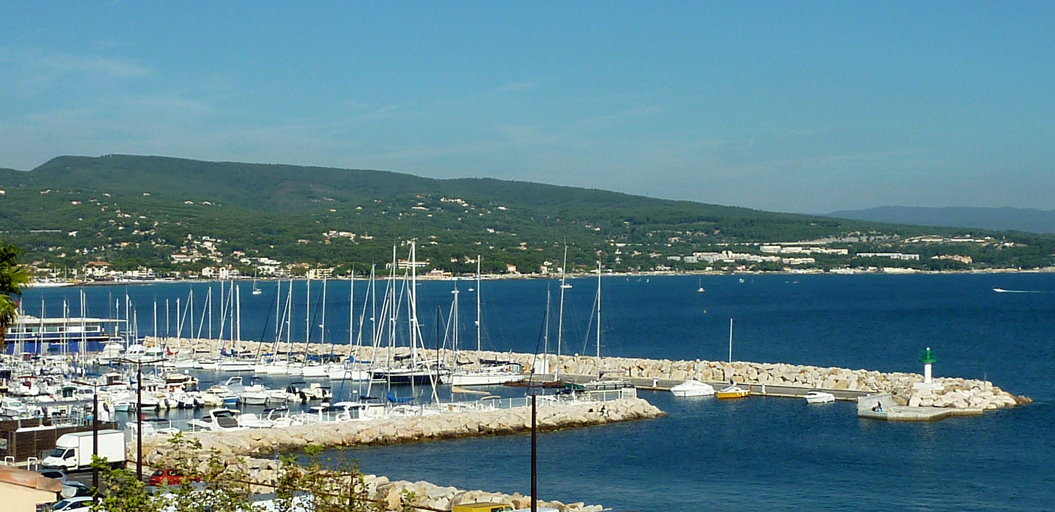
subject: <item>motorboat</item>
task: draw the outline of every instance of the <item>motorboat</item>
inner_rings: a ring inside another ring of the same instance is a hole
[[[190,420],[187,424],[198,430],[217,431],[243,430],[247,428],[240,425],[237,418],[238,412],[231,409],[219,408],[210,410],[208,415],[200,419]]]
[[[671,388],[672,394],[676,397],[710,396],[715,394],[715,390],[711,385],[694,380],[688,380]]]
[[[522,372],[522,365],[515,362],[499,362],[472,369],[456,369],[450,373],[450,384],[457,386],[498,385],[525,380],[525,376]]]
[[[234,359],[229,359],[218,363],[217,369],[222,372],[253,372],[255,365],[250,361]]]
[[[251,429],[270,428],[274,427],[274,422],[269,419],[260,417],[253,413],[244,413],[237,416],[238,426]]]
[[[262,385],[258,383],[254,383],[249,386],[245,386],[239,395],[243,404],[248,405],[267,405],[270,400],[270,396],[267,389]]]
[[[748,397],[750,394],[750,390],[739,386],[735,384],[733,384],[715,393],[716,398],[720,400],[733,399],[738,399]]]
[[[815,390],[811,390],[803,396],[808,404],[818,404],[834,402],[836,397],[831,393]]]

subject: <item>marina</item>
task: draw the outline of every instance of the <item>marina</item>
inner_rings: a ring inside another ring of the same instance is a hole
[[[485,360],[496,360],[519,364],[524,369],[551,369],[550,373],[538,373],[532,378],[540,382],[560,380],[571,385],[586,385],[601,376],[608,380],[624,382],[634,387],[638,396],[652,404],[667,415],[649,421],[618,422],[601,428],[571,429],[562,428],[547,432],[542,438],[544,444],[553,443],[548,449],[566,453],[575,453],[577,448],[565,445],[565,439],[573,438],[591,445],[597,441],[610,446],[626,433],[637,431],[636,438],[664,425],[673,428],[687,418],[683,416],[693,410],[692,415],[704,414],[712,421],[719,419],[715,414],[728,415],[728,421],[750,424],[754,412],[767,415],[766,410],[783,411],[793,417],[805,416],[838,417],[881,424],[898,408],[925,411],[931,408],[940,410],[932,416],[951,416],[940,424],[949,424],[955,431],[960,421],[988,423],[996,421],[1001,423],[1036,408],[1038,404],[1008,413],[985,413],[982,418],[968,419],[957,416],[1014,407],[1019,397],[1008,394],[985,378],[968,379],[944,377],[958,371],[964,360],[943,350],[942,356],[934,365],[932,382],[941,383],[941,391],[916,389],[912,386],[924,382],[923,368],[916,355],[924,344],[909,348],[893,367],[902,371],[885,372],[785,363],[752,363],[738,360],[742,351],[745,358],[758,359],[759,337],[748,320],[737,321],[737,357],[730,362],[726,342],[729,318],[708,324],[712,328],[724,323],[725,331],[711,347],[714,359],[658,358],[628,357],[619,340],[619,333],[627,327],[606,326],[603,344],[604,352],[614,354],[608,357],[562,354],[559,358],[552,343],[548,356],[544,352],[544,340],[539,339],[540,355],[526,351],[472,351],[473,357]],[[144,336],[139,338],[143,353],[150,348],[164,360],[158,364],[150,364],[151,359],[140,358],[136,364],[95,365],[97,358],[76,353],[35,354],[33,361],[43,364],[47,361],[61,369],[60,359],[72,370],[83,367],[91,378],[109,380],[126,387],[136,381],[124,372],[142,367],[144,375],[143,384],[151,389],[150,395],[165,392],[167,379],[182,376],[178,387],[196,381],[203,398],[207,389],[212,388],[210,403],[180,408],[178,400],[157,400],[156,405],[144,406],[145,418],[161,422],[145,422],[144,432],[151,439],[159,439],[157,433],[164,428],[181,428],[187,430],[211,430],[190,425],[191,421],[210,415],[213,409],[224,407],[223,398],[227,393],[243,395],[234,402],[234,422],[241,418],[245,424],[229,432],[203,432],[208,436],[227,435],[250,436],[246,446],[257,446],[252,453],[259,454],[264,432],[277,432],[302,428],[310,429],[312,424],[338,425],[339,416],[361,428],[364,423],[352,416],[369,417],[371,406],[347,405],[360,403],[360,396],[375,396],[382,399],[372,405],[373,412],[388,409],[396,415],[375,415],[379,422],[402,421],[400,417],[433,424],[436,416],[428,412],[434,400],[432,386],[390,384],[382,381],[348,380],[283,373],[269,373],[269,367],[261,367],[262,373],[254,366],[251,371],[226,371],[219,369],[225,352],[232,358],[247,357],[256,365],[258,354],[281,354],[294,364],[319,358],[320,364],[326,359],[339,360],[342,367],[368,369],[369,361],[388,360],[388,348],[383,346],[356,348],[347,344],[349,333],[344,333],[345,343],[332,346],[327,343],[295,341],[287,344],[283,332],[283,342],[267,341],[263,343],[247,340],[247,336],[231,335],[229,323],[222,339],[198,339]],[[461,450],[463,446],[472,451],[486,450],[515,461],[519,455],[507,450],[520,443],[517,429],[499,428],[486,434],[467,437],[444,435],[407,438],[408,444],[377,440],[351,444],[349,455],[359,458],[365,470],[392,478],[413,481],[424,479],[442,485],[451,485],[462,488],[485,488],[507,493],[524,492],[524,487],[504,478],[487,477],[487,482],[467,480],[442,472],[431,472],[421,458],[436,451]],[[674,397],[669,390],[688,380],[695,380],[719,390],[729,385],[730,379],[748,391],[749,396],[742,400],[717,402],[713,397]],[[543,477],[542,484],[557,492],[547,490],[544,495],[611,506],[632,502],[632,498],[615,495],[614,499],[599,495],[587,488]],[[464,410],[456,414],[475,415],[467,404],[479,403],[484,395],[463,393],[469,389],[438,382],[435,393],[439,401]],[[859,413],[858,407],[845,407],[862,397],[896,390],[892,396],[903,402],[885,408],[886,417]],[[988,373],[991,380],[997,380],[1009,387],[1041,399],[1039,407],[1046,408],[1043,389],[1024,383],[1011,374],[1001,374],[998,368]],[[751,282],[709,283],[706,295],[695,292],[697,281],[692,279],[688,287],[693,298],[704,296],[712,297],[723,291],[734,292]],[[477,388],[483,393],[500,396],[499,400],[523,400],[525,389],[493,385]],[[134,399],[122,401],[128,412],[113,409],[109,412],[118,423],[130,432],[134,430]],[[438,354],[441,362],[449,356],[447,350],[437,351],[427,345],[436,343],[437,336],[423,336],[427,346],[419,347],[418,354],[422,361],[434,361]],[[409,473],[403,468],[391,467],[384,462],[384,453],[399,453],[398,458],[408,457],[416,461],[410,466],[423,469],[420,473]],[[836,401],[826,405],[805,407],[805,395],[815,389],[831,394]],[[629,311],[620,307],[621,293],[609,291],[606,307],[616,310],[606,318],[626,317]],[[429,282],[421,286],[423,297],[431,297],[434,305],[445,290],[434,288],[443,283]],[[247,309],[242,312],[243,324],[252,324],[260,311]],[[349,303],[346,299],[342,306],[331,307],[330,318],[337,316],[342,308],[347,319]],[[973,399],[1000,400],[999,404],[980,407],[970,404]],[[628,281],[613,280],[604,282],[606,289],[625,287]],[[85,405],[84,396],[90,397],[91,389],[82,387],[72,395],[81,395],[80,408]],[[39,390],[47,387],[46,378],[39,380],[39,368],[37,377],[30,382]],[[392,357],[409,353],[410,347],[403,346],[391,350]],[[570,296],[571,310],[590,310],[580,302],[575,306],[575,296]],[[704,427],[716,444],[724,442],[711,427]],[[662,332],[671,322],[651,323],[653,329]],[[843,430],[855,431],[861,427],[839,421]],[[590,286],[581,285],[566,289],[591,293]],[[517,316],[514,309],[502,309],[503,314],[515,320]],[[720,314],[721,308],[708,304],[709,314]],[[659,436],[677,443],[679,437],[664,433]],[[332,446],[347,446],[343,435],[331,437],[341,439]],[[658,355],[670,354],[657,345],[651,350]],[[513,292],[524,283],[502,283],[503,287],[511,286]],[[939,407],[923,406],[924,400],[943,404]],[[591,331],[590,349],[595,348],[596,334]],[[451,306],[450,286],[446,286],[447,306]],[[14,379],[8,382],[30,389],[24,382]],[[282,449],[296,450],[299,445],[291,442]],[[555,388],[543,391],[546,395],[558,396]],[[845,353],[851,362],[859,350]],[[436,330],[434,324],[422,330],[422,334]],[[260,289],[267,290],[270,283],[259,282]],[[537,320],[523,324],[524,331],[531,324],[539,325]],[[299,418],[303,426],[295,427],[293,418]],[[100,396],[112,393],[100,386]],[[826,357],[813,354],[812,359],[823,361]],[[783,360],[795,360],[795,356],[786,354]],[[468,317],[472,318],[472,308],[476,306],[470,303]],[[566,319],[566,328],[577,323]],[[196,315],[195,324],[202,324],[202,319]],[[252,435],[261,436],[261,440],[252,441]],[[618,459],[621,455],[617,449],[612,455]],[[553,471],[564,471],[558,463]],[[309,415],[318,421],[309,424]],[[750,317],[750,313],[741,313],[739,317]],[[407,398],[414,398],[411,402],[398,402]],[[493,323],[485,318],[484,327]],[[546,289],[542,287],[542,297],[544,302]],[[794,405],[804,409],[785,409]],[[336,285],[330,282],[330,294]],[[203,332],[207,332],[208,326],[205,320]],[[428,443],[421,443],[425,439],[436,439]],[[680,505],[674,509],[690,510]],[[233,344],[231,339],[238,339],[238,345]],[[450,322],[450,313],[443,318]],[[495,437],[495,433],[510,434]],[[685,353],[692,356],[692,348]],[[506,436],[510,441],[499,441]],[[136,291],[130,288],[130,297]],[[1005,297],[1016,294],[998,294]],[[956,405],[962,399],[963,407]],[[578,322],[587,323],[580,317]],[[664,311],[669,316],[672,310]]]

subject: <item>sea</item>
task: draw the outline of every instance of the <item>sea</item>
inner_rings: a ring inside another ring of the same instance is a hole
[[[450,337],[453,291],[458,289],[461,346],[475,349],[477,292],[480,296],[482,349],[500,351],[560,353],[669,359],[727,360],[732,322],[732,360],[922,373],[919,353],[929,347],[935,354],[934,375],[984,379],[1005,390],[1034,399],[1031,405],[931,423],[895,423],[856,418],[855,404],[842,402],[808,406],[800,399],[758,398],[719,403],[712,398],[678,399],[665,392],[639,391],[639,395],[668,414],[658,419],[543,433],[538,438],[539,495],[543,499],[599,504],[614,511],[912,510],[923,511],[1055,510],[1055,273],[988,273],[984,274],[840,275],[603,276],[600,280],[600,344],[596,337],[598,282],[596,275],[570,279],[565,289],[554,279],[419,281],[418,314],[424,343],[430,347]],[[274,341],[276,313],[281,320],[289,302],[292,340],[342,344],[370,334],[375,312],[368,281],[331,281],[323,283],[296,281],[288,298],[289,282],[260,281],[261,295],[251,295],[252,283],[239,283],[236,294],[216,283],[183,283],[31,289],[23,296],[27,313],[55,316],[79,314],[82,299],[90,316],[132,318],[139,336],[188,334],[217,337],[221,320],[229,340],[231,316],[221,319],[222,304],[241,303],[240,339]],[[324,458],[357,463],[364,472],[467,489],[530,494],[530,436],[511,435],[329,451]],[[202,382],[222,381],[227,376],[203,371]],[[508,396],[524,392],[507,388],[494,390]],[[385,285],[378,282],[378,301]]]

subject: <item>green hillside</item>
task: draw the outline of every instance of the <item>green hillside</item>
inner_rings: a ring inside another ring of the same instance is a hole
[[[119,269],[146,266],[161,270],[197,269],[207,265],[228,264],[248,268],[240,259],[262,257],[311,265],[365,268],[390,261],[392,244],[418,238],[420,259],[428,259],[430,267],[462,273],[476,268],[467,261],[482,253],[487,270],[504,272],[508,263],[525,272],[535,272],[546,262],[558,262],[566,240],[575,266],[588,268],[600,257],[608,268],[619,270],[649,270],[667,265],[689,269],[703,266],[670,264],[671,258],[701,251],[755,250],[758,242],[789,242],[834,237],[846,239],[837,246],[861,250],[886,250],[903,237],[924,234],[957,235],[960,229],[899,226],[649,198],[607,191],[488,179],[439,180],[383,171],[201,161],[159,157],[111,155],[100,158],[61,156],[27,172],[0,169],[0,215],[3,221],[0,237],[27,248],[30,257],[51,266],[77,267],[93,260],[106,260]],[[965,246],[984,265],[1038,266],[1051,264],[1051,241],[1046,237],[1014,235],[1022,248]],[[202,253],[205,241],[212,252],[192,262],[174,260],[173,255]],[[819,258],[818,265],[831,266],[839,263]]]

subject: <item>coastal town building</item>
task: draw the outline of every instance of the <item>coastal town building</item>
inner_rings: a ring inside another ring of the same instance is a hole
[[[54,502],[59,496],[62,486],[60,481],[46,477],[39,473],[11,466],[0,465],[0,497],[3,497],[3,510],[11,512],[35,512],[39,505]]]
[[[856,256],[862,258],[887,258],[895,260],[910,261],[920,260],[919,254],[908,254],[897,252],[892,252],[874,253],[870,252],[868,253],[857,253]]]

